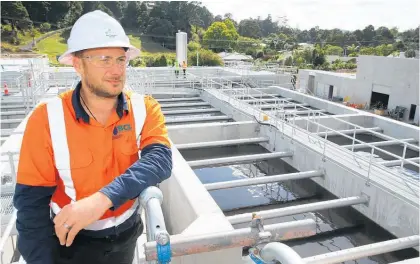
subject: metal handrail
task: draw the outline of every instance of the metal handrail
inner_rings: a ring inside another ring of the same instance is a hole
[[[359,129],[363,128],[363,127],[345,120],[343,120],[337,117],[325,114],[321,114],[324,116],[334,119],[338,121],[352,126],[355,128],[359,128]],[[378,135],[378,136],[386,138],[389,140],[395,140],[400,143],[404,145],[405,144],[404,141],[402,141],[400,140],[387,135],[372,131],[372,134]],[[407,145],[415,149],[420,151],[420,147],[413,144],[407,143],[406,143]],[[313,109],[308,108],[304,106],[302,106],[302,108],[313,111]]]
[[[241,248],[245,246],[253,246],[262,242],[283,241],[287,240],[312,236],[316,234],[316,222],[312,219],[306,219],[272,224],[264,226],[261,224],[254,225],[254,221],[262,219],[250,219],[252,226],[243,228],[220,232],[204,232],[201,234],[191,235],[179,234],[171,236],[171,249],[173,257],[209,252],[231,248]],[[144,244],[146,260],[148,261],[157,259],[156,242],[148,242]]]
[[[147,188],[141,193],[139,198],[142,206],[145,210],[147,242],[155,241],[159,252],[163,250],[168,255],[158,255],[158,261],[165,263],[169,263],[171,257],[170,252],[170,236],[166,228],[164,217],[162,211],[161,204],[163,200],[163,195],[160,189],[156,187],[152,186]],[[138,263],[140,263],[140,256],[136,254]],[[170,258],[168,259],[161,259],[163,258]],[[148,263],[154,263],[153,261]]]
[[[0,246],[0,260],[1,264],[3,264],[3,260],[4,248],[8,239],[9,238],[12,231],[16,222],[16,218],[17,212],[18,211],[14,210],[5,230],[2,236],[1,235]]]
[[[349,156],[354,160],[358,159],[364,161],[368,164],[368,170],[364,169],[368,174],[366,184],[369,184],[370,180],[370,173],[372,165],[382,170],[401,178],[401,175],[397,173],[389,168],[377,163],[372,161],[373,150],[372,148],[371,157],[367,159],[361,156],[356,156],[355,152],[348,153],[347,149],[343,148],[338,145],[327,140],[327,133],[325,138],[320,138],[317,136],[300,127],[290,123],[286,123],[286,121],[278,118],[270,114],[265,112],[258,108],[253,107],[252,105],[246,104],[235,98],[231,96],[227,95],[228,99],[228,103],[235,102],[242,109],[249,108],[251,112],[256,119],[258,116],[265,115],[269,117],[269,123],[278,128],[284,135],[284,125],[290,125],[293,131],[297,130],[300,131],[308,136],[308,138],[315,138],[315,142],[322,142],[324,147],[323,150],[323,155],[325,159],[325,151],[328,145],[332,148],[340,151]],[[348,137],[338,131],[326,127],[326,129],[337,132],[335,133]],[[251,97],[248,92],[247,94],[243,93],[244,96]],[[407,179],[402,178],[406,184],[408,183]],[[417,192],[413,190],[413,193],[418,196]],[[414,163],[412,162],[406,162],[409,163]]]
[[[372,134],[378,135],[378,136],[386,138],[389,140],[395,140],[403,145],[406,144],[411,147],[420,151],[420,147],[417,146],[413,144],[407,143],[398,139],[379,133],[372,131]],[[320,115],[325,116],[331,118],[344,123],[355,127],[356,128],[362,128],[363,130],[363,127],[358,125],[341,119],[330,115],[324,114],[323,113]],[[261,96],[265,96],[272,97],[274,100],[276,97],[265,93],[265,92],[252,88],[247,87],[247,88],[257,92],[261,93]],[[306,109],[309,111],[313,112],[314,110],[310,108],[303,106],[300,107]],[[257,86],[259,86],[252,79],[248,77],[248,81],[250,81]],[[294,103],[287,100],[283,100],[288,102],[289,103]],[[247,95],[250,96],[250,94]]]
[[[271,263],[271,262],[276,260],[283,264],[306,264],[297,252],[290,247],[282,243],[277,242],[273,242],[265,245],[260,251],[260,255],[263,260]]]
[[[274,242],[263,245],[257,246],[258,250],[250,249],[250,257],[255,252],[260,256],[263,261],[271,262],[277,260],[284,264],[332,264],[341,263],[366,257],[369,257],[381,254],[388,253],[404,249],[415,247],[419,245],[419,236],[417,235],[410,236],[386,241],[351,248],[327,253],[309,257],[303,258],[294,250],[288,246],[282,243]]]
[[[303,258],[304,263],[309,264],[327,264],[342,263],[348,261],[359,259],[364,257],[368,257],[381,254],[388,253],[400,250],[419,246],[420,235],[414,235],[412,236],[404,237],[381,242],[366,245],[342,250],[319,255],[310,257]]]
[[[168,246],[170,242],[170,237],[168,232],[167,232],[163,215],[161,205],[163,198],[162,192],[156,187],[152,186],[145,189],[141,194],[139,199],[142,206],[145,210],[147,235],[147,241],[150,242],[154,241],[161,247]],[[0,258],[1,264],[3,264],[3,260],[4,248],[9,237],[16,223],[17,210],[15,208],[5,230],[0,240]],[[137,254],[137,260],[140,260]]]
[[[361,140],[355,138],[355,134],[351,137],[340,132],[323,125],[318,122],[311,121],[310,118],[311,114],[315,117],[317,112],[319,116],[326,115],[321,112],[308,108],[304,106],[299,106],[303,108],[308,109],[308,119],[305,121],[317,124],[319,130],[319,126],[336,133],[342,136],[353,140],[353,146],[355,142],[362,143],[383,153],[399,159],[403,158],[402,163],[409,163],[415,166],[419,167],[419,164],[416,163],[409,160],[408,161],[403,157],[394,154],[377,147]],[[401,140],[394,139],[397,143],[403,143],[405,150],[411,144]],[[302,118],[296,114],[299,112],[294,112],[287,112],[286,114],[290,115],[295,117]],[[274,109],[283,111],[285,112],[284,108],[276,108],[277,102],[273,106]],[[277,98],[261,91],[257,90],[259,92],[275,99]],[[371,130],[370,133],[379,135],[383,137],[384,135]],[[286,101],[291,104],[293,103],[286,99],[278,99],[282,101]],[[359,129],[367,129],[360,126],[355,126],[354,130],[356,130],[356,127],[359,127]],[[252,98],[257,99],[248,93],[246,96]],[[262,100],[261,104],[266,104]],[[325,116],[331,117],[329,114]],[[341,119],[335,118],[336,119],[342,121]],[[252,87],[248,89],[253,89]],[[266,114],[268,113],[263,112]],[[415,148],[419,149],[418,147]],[[308,122],[307,127],[308,128]],[[295,109],[296,111],[296,106]],[[351,124],[353,123],[348,123]],[[388,137],[391,138],[393,137]]]

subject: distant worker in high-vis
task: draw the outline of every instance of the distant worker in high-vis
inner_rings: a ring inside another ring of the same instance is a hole
[[[29,117],[24,134],[21,148],[14,202],[17,212],[18,248],[27,264],[132,264],[137,238],[143,233],[143,224],[138,212],[138,195],[149,186],[154,186],[170,177],[172,168],[172,153],[164,118],[159,104],[151,97],[123,91],[126,79],[126,68],[129,61],[139,55],[140,51],[131,45],[121,25],[113,18],[101,11],[92,11],[80,17],[73,26],[68,43],[68,49],[59,59],[59,63],[73,66],[81,78],[80,83],[73,89],[37,107]]]
[[[186,61],[183,61],[182,66],[184,78],[186,78],[186,75],[187,65]]]

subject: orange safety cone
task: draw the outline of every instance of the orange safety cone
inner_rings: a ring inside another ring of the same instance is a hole
[[[9,92],[8,87],[6,82],[4,82],[4,95],[8,96],[9,94]]]

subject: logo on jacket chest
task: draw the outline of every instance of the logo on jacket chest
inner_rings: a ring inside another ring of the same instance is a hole
[[[132,128],[130,124],[123,124],[121,125],[115,126],[113,130],[113,139],[116,139],[122,136],[123,133],[126,132],[131,131]]]

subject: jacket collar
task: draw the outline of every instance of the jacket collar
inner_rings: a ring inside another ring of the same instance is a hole
[[[80,96],[81,82],[79,82],[76,87],[72,94],[72,105],[75,112],[76,120],[82,120],[86,123],[89,123],[90,117],[87,112],[86,112],[82,106]],[[117,106],[116,111],[120,119],[122,117],[124,113],[128,113],[128,108],[126,96],[123,91],[118,97],[118,102]]]

